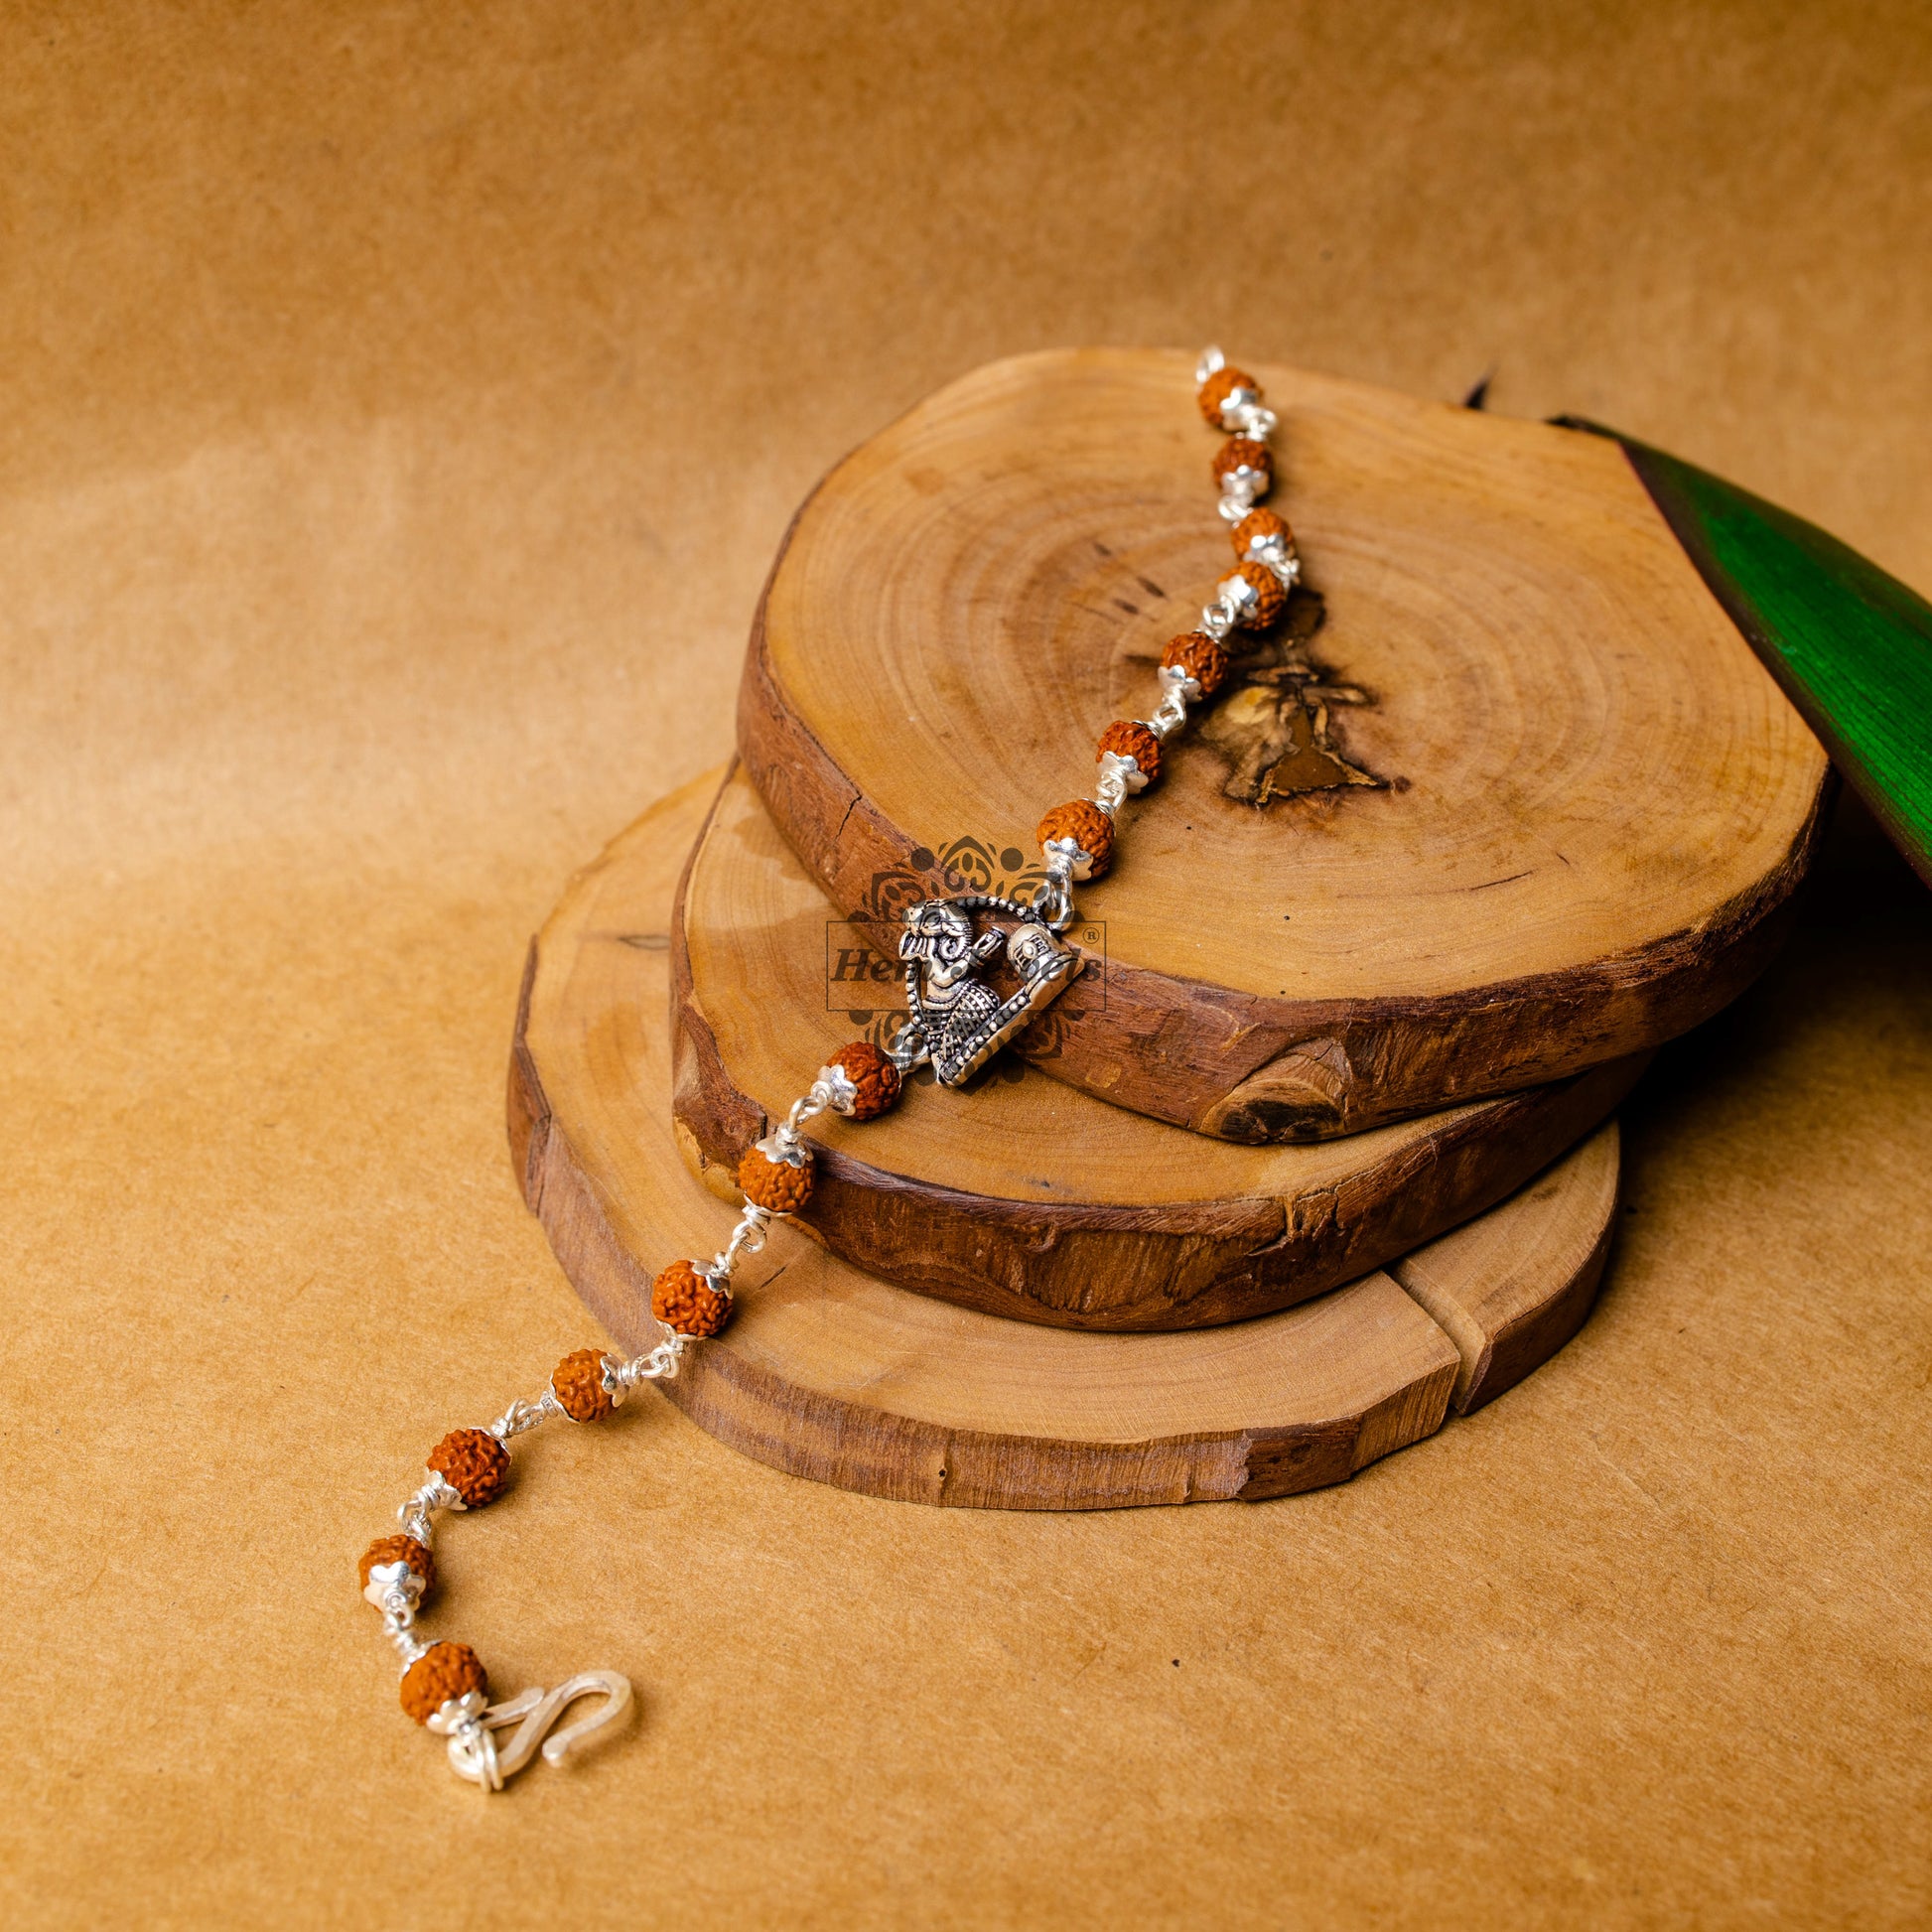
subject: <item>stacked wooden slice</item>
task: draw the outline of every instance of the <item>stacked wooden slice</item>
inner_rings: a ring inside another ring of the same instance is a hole
[[[1164,781],[1125,809],[1117,868],[1079,896],[1080,977],[988,1073],[962,1092],[918,1080],[879,1122],[815,1121],[818,1185],[798,1229],[775,1232],[724,1335],[694,1350],[670,1395],[708,1430],[777,1466],[883,1495],[987,1506],[1062,1508],[1277,1494],[1336,1480],[1499,1394],[1558,1349],[1587,1314],[1614,1222],[1618,1103],[1652,1047],[1727,1001],[1768,958],[1809,856],[1828,779],[1824,758],[1679,550],[1615,445],[1571,431],[1494,420],[1287,371],[1263,369],[1287,461],[1276,503],[1297,525],[1308,587],[1190,739],[1171,743]],[[665,1260],[719,1246],[738,1160],[844,1041],[889,1038],[903,1019],[898,916],[911,900],[989,891],[1026,898],[1040,874],[1029,830],[1042,807],[1083,790],[1100,729],[1153,708],[1153,664],[1227,566],[1184,357],[1092,351],[995,364],[940,393],[845,461],[800,511],[764,596],[742,689],[739,766],[656,807],[577,881],[534,946],[512,1068],[510,1121],[525,1190],[579,1290],[626,1344],[649,1343],[648,1282]]]

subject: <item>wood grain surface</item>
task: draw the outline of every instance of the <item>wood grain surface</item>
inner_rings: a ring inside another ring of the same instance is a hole
[[[870,1274],[986,1312],[1066,1327],[1115,1330],[1195,1327],[1279,1310],[1376,1268],[1506,1196],[1600,1121],[1641,1070],[1639,1054],[1525,1094],[1471,1104],[1327,1143],[1250,1148],[1209,1139],[1108,1105],[1010,1056],[967,1092],[943,1092],[921,1077],[890,1116],[865,1124],[820,1119],[817,1186],[801,1220],[837,1254]],[[849,1001],[867,996],[868,980],[833,977],[851,962],[856,939],[777,832],[742,770],[725,782],[692,852],[670,926],[676,1121],[685,1158],[722,1198],[737,1204],[737,1161],[856,1029]],[[615,1037],[610,1012],[635,994],[627,960],[575,925],[554,942],[584,946],[574,968],[553,960],[594,1080],[621,1088],[631,1069],[599,1046]],[[661,820],[647,817],[615,844],[595,880],[603,918],[646,927],[663,861]],[[889,1008],[866,1017],[870,1035],[884,1039],[903,1018]]]
[[[1480,1217],[1458,1249],[1425,1265],[1430,1307],[1378,1272],[1287,1311],[1196,1332],[1128,1335],[1064,1332],[954,1307],[875,1280],[781,1225],[764,1256],[741,1274],[738,1307],[725,1333],[693,1350],[666,1395],[720,1441],[790,1473],[897,1500],[984,1508],[1054,1510],[1273,1497],[1331,1484],[1440,1428],[1457,1391],[1486,1400],[1566,1341],[1588,1311],[1615,1207],[1616,1136],[1607,1126],[1531,1189]],[[662,1334],[647,1311],[651,1276],[678,1252],[703,1257],[724,1239],[725,1210],[673,1152],[670,1039],[662,1022],[673,973],[661,935],[672,919],[681,849],[697,836],[712,787],[699,783],[665,800],[579,877],[533,946],[511,1061],[507,1108],[513,1158],[528,1199],[573,1283],[609,1329],[639,1352]],[[1525,1340],[1498,1365],[1493,1333],[1501,1322]]]
[[[1514,1385],[1571,1337],[1587,1318],[1609,1256],[1620,1177],[1620,1142],[1614,1121],[1496,1209],[1392,1262],[1389,1271],[1453,1339],[1461,1357],[1451,1401],[1455,1414],[1470,1413]]]
[[[1820,749],[1706,588],[1616,448],[1583,432],[1509,421],[1268,365],[1285,481],[1272,499],[1297,527],[1311,593],[1289,639],[1260,651],[1195,740],[1173,745],[1171,775],[1126,811],[1115,870],[1079,896],[1083,917],[1104,924],[1106,963],[1057,1000],[1028,1049],[1048,1072],[1157,1118],[1244,1141],[1314,1139],[1453,1102],[1533,1086],[1680,1034],[1733,998],[1770,956],[1815,838],[1829,770]],[[1080,349],[991,363],[945,387],[864,445],[826,478],[796,518],[761,603],[740,691],[739,748],[775,820],[842,911],[889,925],[906,899],[1037,863],[1031,832],[1042,809],[1089,786],[1093,741],[1112,718],[1147,714],[1163,642],[1190,626],[1229,554],[1207,478],[1215,442],[1194,407],[1188,358],[1153,351]],[[1342,754],[1309,772],[1311,736]]]

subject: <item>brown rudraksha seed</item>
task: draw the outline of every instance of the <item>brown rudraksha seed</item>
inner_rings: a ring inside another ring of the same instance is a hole
[[[1287,592],[1280,579],[1263,563],[1250,559],[1239,564],[1235,574],[1254,592],[1254,599],[1237,622],[1241,629],[1261,629],[1269,627],[1279,620],[1287,606]]]
[[[1090,880],[1102,877],[1110,865],[1114,840],[1113,820],[1092,801],[1080,799],[1066,802],[1049,810],[1037,825],[1036,837],[1042,848],[1050,841],[1072,839],[1088,857]]]
[[[731,1311],[731,1299],[717,1291],[710,1282],[689,1260],[677,1260],[660,1272],[653,1284],[650,1309],[656,1319],[680,1334],[700,1338],[716,1335],[724,1325]]]
[[[1217,483],[1232,473],[1243,470],[1255,473],[1265,484],[1272,480],[1272,458],[1267,445],[1251,438],[1236,436],[1230,438],[1223,444],[1213,460],[1212,472]]]
[[[1196,631],[1173,637],[1165,648],[1161,660],[1163,667],[1180,668],[1199,685],[1203,698],[1212,697],[1225,683],[1229,670],[1229,654],[1218,641],[1204,632]]]
[[[576,1422],[591,1422],[607,1418],[615,1412],[617,1402],[604,1383],[605,1355],[596,1349],[580,1349],[569,1354],[560,1361],[551,1378],[551,1390],[566,1415]]]
[[[358,1562],[358,1580],[360,1588],[367,1590],[371,1571],[376,1567],[405,1563],[421,1582],[425,1592],[434,1587],[435,1568],[431,1551],[413,1537],[399,1534],[375,1539]]]
[[[1250,374],[1231,366],[1225,366],[1207,377],[1198,389],[1198,401],[1203,415],[1210,424],[1218,428],[1225,427],[1223,409],[1230,394],[1237,389],[1247,390],[1257,402],[1261,399],[1261,386]]]
[[[797,1167],[785,1161],[773,1161],[755,1145],[746,1151],[738,1171],[738,1184],[747,1199],[774,1213],[796,1213],[810,1200],[813,1186],[813,1171],[809,1159]]]
[[[1149,785],[1157,782],[1161,774],[1162,743],[1144,723],[1117,720],[1107,728],[1098,742],[1098,752],[1133,759]]]
[[[491,1502],[501,1493],[507,1479],[510,1458],[502,1444],[487,1432],[475,1429],[460,1429],[446,1436],[431,1452],[426,1466],[458,1492],[467,1508],[480,1508]]]
[[[862,1122],[881,1116],[897,1102],[901,1088],[901,1076],[897,1067],[886,1052],[874,1043],[862,1040],[851,1042],[841,1048],[827,1064],[838,1065],[852,1082],[856,1092],[846,1117]]]
[[[486,1672],[472,1647],[456,1641],[441,1641],[431,1646],[402,1676],[399,1697],[403,1711],[419,1725],[425,1725],[445,1704],[474,1692],[486,1695]]]
[[[1294,553],[1293,534],[1286,520],[1274,511],[1263,506],[1252,510],[1232,527],[1230,534],[1234,554],[1241,560],[1260,559],[1265,549],[1276,548],[1288,556]]]

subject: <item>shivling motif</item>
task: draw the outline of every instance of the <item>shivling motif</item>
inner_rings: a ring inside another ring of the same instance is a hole
[[[467,1643],[417,1638],[416,1615],[437,1582],[431,1544],[434,1515],[486,1507],[503,1493],[511,1473],[510,1442],[553,1419],[585,1424],[608,1420],[640,1383],[674,1378],[690,1343],[717,1334],[731,1316],[734,1273],[741,1256],[759,1252],[772,1220],[800,1214],[813,1198],[814,1154],[800,1129],[827,1112],[861,1123],[890,1111],[913,1071],[928,1065],[940,1086],[962,1087],[1077,976],[1083,960],[1058,938],[1074,918],[1072,888],[1110,870],[1122,806],[1162,777],[1165,745],[1187,722],[1189,706],[1213,696],[1227,681],[1231,653],[1282,617],[1301,572],[1292,534],[1282,517],[1258,505],[1274,480],[1268,439],[1277,425],[1256,381],[1208,348],[1195,371],[1201,413],[1226,436],[1211,466],[1237,560],[1193,629],[1167,643],[1159,669],[1161,700],[1149,719],[1113,721],[1099,737],[1093,795],[1053,806],[1036,827],[1046,873],[1028,902],[987,894],[921,899],[903,909],[900,945],[910,1017],[889,1049],[853,1040],[832,1055],[777,1125],[747,1149],[736,1174],[745,1205],[725,1246],[707,1262],[680,1258],[657,1274],[649,1302],[663,1338],[630,1360],[584,1348],[565,1356],[537,1397],[515,1402],[487,1428],[454,1430],[426,1457],[425,1482],[397,1511],[402,1533],[375,1540],[358,1563],[359,1587],[401,1657],[400,1701],[405,1714],[445,1738],[457,1775],[494,1791],[539,1751],[549,1763],[621,1718],[632,1700],[627,1679],[598,1670],[491,1705],[483,1663]],[[566,1709],[592,1695],[604,1702],[587,1716],[550,1735]],[[500,1747],[494,1733],[515,1727]]]

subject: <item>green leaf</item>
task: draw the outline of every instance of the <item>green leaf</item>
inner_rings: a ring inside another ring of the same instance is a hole
[[[1620,435],[1616,439],[1686,551],[1725,610],[1922,878],[1932,885],[1932,604],[1825,531],[1702,470]],[[1569,424],[1615,436],[1590,423]]]

